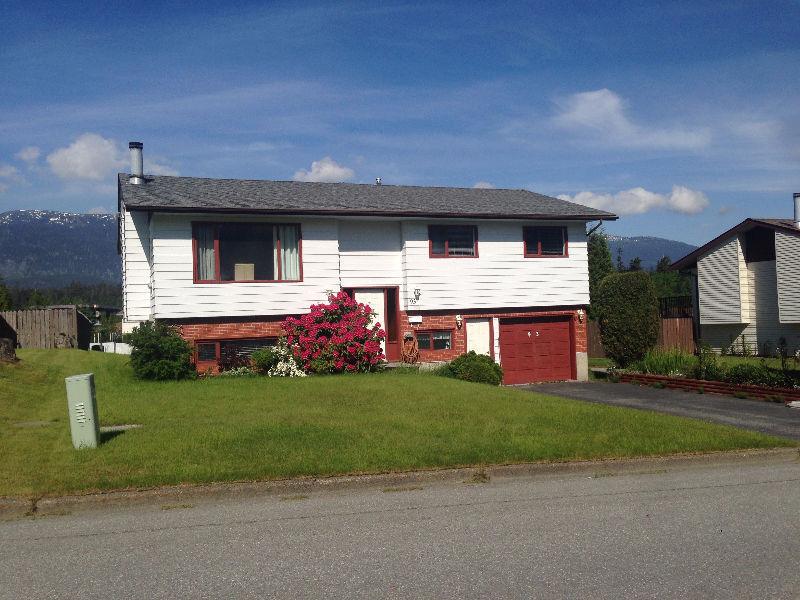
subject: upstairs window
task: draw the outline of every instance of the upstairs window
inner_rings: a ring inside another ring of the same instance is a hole
[[[524,257],[564,257],[568,256],[568,252],[567,231],[565,227],[523,227],[524,251]]]
[[[194,278],[196,282],[253,282],[276,281],[298,281],[302,280],[301,263],[301,240],[299,224],[239,223],[225,223],[195,223],[193,227],[194,239]]]
[[[477,230],[476,226],[452,225],[430,225],[429,230],[429,247],[430,257],[443,258],[469,258],[478,256],[478,243]]]

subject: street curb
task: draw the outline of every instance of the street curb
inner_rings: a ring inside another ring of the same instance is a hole
[[[497,479],[523,477],[537,477],[546,478],[574,475],[603,476],[661,472],[669,468],[696,468],[718,464],[744,464],[769,460],[777,462],[800,462],[800,450],[796,448],[758,449],[692,454],[677,454],[664,456],[561,462],[537,462],[436,469],[402,472],[321,477],[302,477],[290,479],[189,484],[38,498],[0,498],[0,521],[25,517],[54,516],[80,511],[143,505],[179,505],[193,501],[270,496],[294,495],[326,491],[344,491],[352,489],[388,488],[430,483],[477,484]]]

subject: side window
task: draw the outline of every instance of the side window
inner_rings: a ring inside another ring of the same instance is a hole
[[[567,231],[565,227],[523,227],[524,257],[563,257],[568,256],[568,246]]]
[[[429,234],[429,257],[438,258],[478,257],[477,227],[469,225],[431,225],[428,230]]]

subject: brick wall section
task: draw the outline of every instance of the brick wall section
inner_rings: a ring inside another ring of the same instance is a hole
[[[414,312],[400,312],[401,333],[408,331],[428,331],[447,330],[452,332],[452,348],[448,350],[420,350],[420,361],[425,362],[448,361],[465,352],[467,347],[466,334],[466,320],[473,318],[530,318],[560,316],[568,316],[572,318],[575,332],[575,352],[587,352],[586,314],[584,309],[583,323],[579,322],[577,315],[577,309],[570,308],[561,310],[549,310],[535,309],[521,310],[517,309],[509,310],[494,310],[485,312],[467,311],[462,312],[454,311],[430,313]],[[422,316],[422,323],[410,324],[409,315]],[[460,313],[464,321],[460,330],[457,326],[456,317]]]
[[[263,317],[252,320],[219,320],[212,321],[176,323],[183,338],[193,343],[198,340],[246,339],[280,336],[283,332],[281,325],[283,318],[274,318],[267,320]]]
[[[531,309],[526,310],[505,310],[497,309],[485,312],[469,311],[417,312],[400,312],[400,337],[407,331],[450,331],[452,336],[452,346],[450,350],[420,350],[420,361],[425,362],[449,361],[466,351],[466,320],[472,318],[529,318],[559,316],[568,316],[572,318],[575,334],[575,352],[587,352],[587,332],[585,310],[582,324],[578,318],[576,308],[554,309]],[[250,319],[218,319],[202,322],[193,320],[184,322],[175,321],[183,338],[192,343],[202,340],[248,339],[266,337],[279,337],[282,333],[281,324],[283,317],[266,318],[261,316]],[[409,315],[422,316],[422,323],[409,323]],[[462,328],[458,328],[456,322],[456,314],[461,314],[463,319]]]

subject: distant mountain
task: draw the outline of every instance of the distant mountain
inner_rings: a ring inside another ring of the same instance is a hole
[[[48,288],[64,286],[74,282],[90,284],[97,283],[108,283],[117,284],[121,282],[121,265],[117,250],[117,215],[74,214],[36,210],[18,210],[0,213],[0,274],[8,284],[15,286]]]
[[[121,280],[121,265],[117,250],[117,215],[75,214],[36,210],[18,210],[0,214],[0,274],[8,284],[15,286],[51,288],[64,286],[74,282],[89,284],[102,283],[119,284]],[[674,261],[695,249],[693,245],[656,237],[630,237],[608,236],[612,258],[616,263],[617,249],[621,247],[623,260],[626,267],[632,258],[639,256],[645,269],[654,269],[661,256],[667,256]]]
[[[664,256],[669,257],[673,262],[696,249],[697,247],[686,243],[657,237],[625,237],[608,235],[607,238],[613,261],[616,266],[618,249],[621,248],[623,261],[626,267],[632,259],[638,256],[642,262],[642,267],[647,270],[655,269],[657,262]]]

